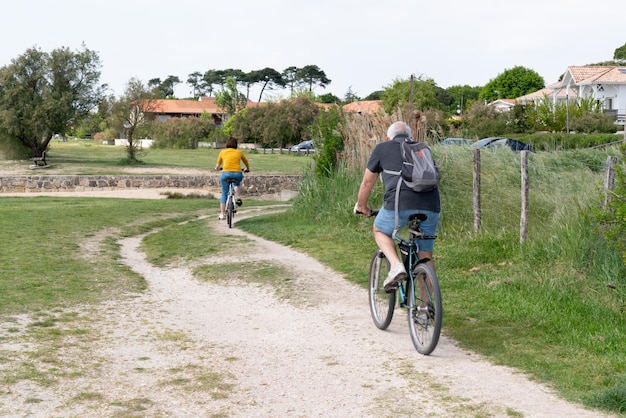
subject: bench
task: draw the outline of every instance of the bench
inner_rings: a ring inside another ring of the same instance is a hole
[[[34,162],[36,166],[43,166],[47,165],[46,160],[46,151],[43,151],[40,157],[37,157],[31,158],[31,162],[32,160]]]

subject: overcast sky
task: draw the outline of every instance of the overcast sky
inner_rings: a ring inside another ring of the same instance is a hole
[[[46,52],[63,46],[78,51],[83,43],[98,54],[102,62],[101,83],[107,83],[116,96],[122,94],[129,79],[135,76],[146,83],[151,79],[178,76],[184,83],[191,72],[232,68],[247,72],[269,67],[281,72],[291,66],[317,65],[332,82],[326,89],[316,88],[316,94],[332,93],[343,99],[348,89],[362,98],[391,84],[396,78],[408,79],[411,74],[432,79],[442,88],[458,85],[482,86],[505,70],[520,65],[538,72],[547,83],[555,82],[569,65],[583,65],[612,59],[615,49],[626,43],[626,2],[622,0],[350,0],[167,0],[55,0],[0,1],[0,66],[6,66],[33,45]],[[178,98],[191,94],[188,86],[182,85],[175,90]]]

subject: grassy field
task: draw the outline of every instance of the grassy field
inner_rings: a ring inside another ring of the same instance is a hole
[[[482,158],[483,216],[481,233],[475,233],[472,226],[471,153],[460,149],[435,149],[444,177],[442,188],[442,223],[435,251],[437,267],[444,296],[444,332],[465,347],[482,354],[495,363],[516,367],[552,387],[568,399],[618,414],[626,414],[626,273],[622,259],[600,238],[592,215],[601,200],[602,165],[607,155],[602,151],[531,155],[531,215],[528,241],[519,243],[519,163],[517,155],[509,152],[485,153]],[[118,262],[117,237],[137,235],[153,229],[167,227],[166,232],[152,236],[142,244],[152,263],[159,264],[202,257],[216,250],[203,222],[180,223],[206,212],[207,205],[216,204],[202,199],[173,199],[153,201],[41,197],[27,198],[0,197],[0,252],[0,315],[4,320],[20,313],[46,312],[116,298],[130,297],[146,288],[143,280]],[[375,247],[371,237],[371,220],[351,215],[361,173],[340,173],[332,179],[314,179],[307,174],[290,212],[238,221],[238,227],[307,252],[357,284],[365,285],[369,258]],[[124,157],[105,147],[74,144],[58,146],[52,147],[51,161],[75,170],[83,166],[100,172],[115,171],[119,166],[107,167]],[[211,150],[149,152],[144,159],[155,167],[202,168],[216,157],[200,158]],[[305,156],[268,156],[267,164],[281,172],[294,163],[304,167],[311,161]],[[250,154],[252,164],[261,167],[262,155]],[[376,190],[371,201],[381,203],[381,189]]]
[[[58,175],[62,174],[83,175],[112,175],[125,173],[130,167],[123,162],[126,156],[124,147],[107,145],[99,145],[91,141],[78,140],[63,142],[57,140],[52,142],[47,157],[49,168],[34,171],[29,169],[30,163],[26,161],[0,161],[0,170],[10,171],[23,175]],[[168,150],[148,149],[140,153],[139,158],[143,163],[132,168],[147,173],[162,174],[166,169],[169,174],[175,170],[196,170],[203,171],[209,174],[215,173],[214,168],[219,150],[208,148],[200,148],[193,150]],[[307,156],[286,153],[282,154],[266,154],[244,149],[244,153],[249,160],[252,173],[256,175],[299,175],[311,162],[311,157]]]

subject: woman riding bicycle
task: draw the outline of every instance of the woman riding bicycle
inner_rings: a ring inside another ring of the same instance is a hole
[[[222,172],[220,176],[220,181],[222,190],[220,202],[220,211],[219,220],[224,219],[225,208],[226,204],[229,187],[228,179],[236,179],[235,190],[236,204],[241,207],[242,201],[239,194],[240,185],[243,177],[241,162],[246,166],[245,171],[250,172],[249,163],[242,151],[238,150],[238,143],[237,139],[233,137],[229,137],[226,142],[226,148],[219,153],[216,165],[215,170],[222,168]]]

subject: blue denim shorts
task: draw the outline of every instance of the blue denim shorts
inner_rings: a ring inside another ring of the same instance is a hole
[[[412,210],[403,210],[399,211],[399,225],[401,229],[407,225],[409,216],[416,213],[421,213],[427,215],[427,219],[420,224],[422,230],[424,235],[431,236],[436,235],[436,228],[438,223],[439,213],[425,210],[410,209]],[[381,208],[375,219],[374,224],[380,231],[389,236],[392,236],[395,225],[395,211]],[[418,240],[418,251],[433,252],[435,239]]]
[[[226,203],[229,188],[229,184],[226,179],[236,179],[237,181],[234,186],[240,186],[241,182],[243,179],[243,174],[240,170],[240,172],[221,172],[220,179],[222,191],[220,202],[222,203]]]

